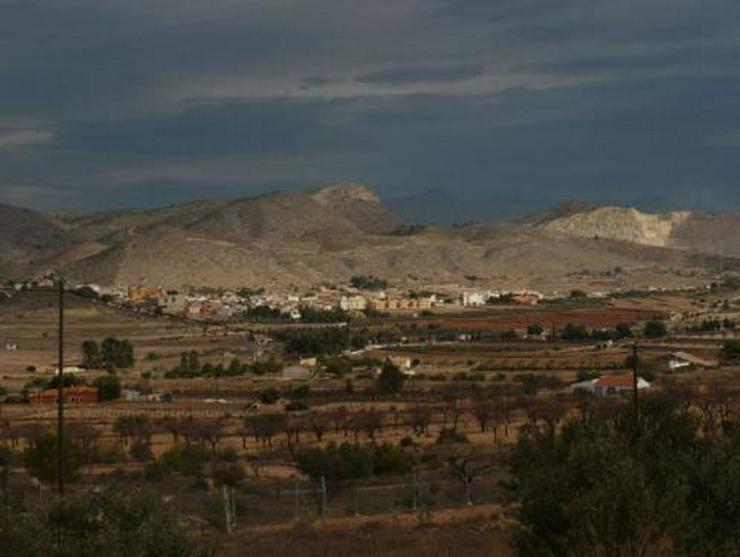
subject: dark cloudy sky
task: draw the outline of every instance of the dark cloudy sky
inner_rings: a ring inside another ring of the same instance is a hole
[[[104,207],[166,203],[201,197],[238,196],[284,187],[303,187],[347,179],[368,183],[382,196],[395,197],[437,188],[468,197],[578,198],[670,206],[695,205],[710,209],[740,209],[740,1],[729,0],[0,0],[0,202],[47,207]]]

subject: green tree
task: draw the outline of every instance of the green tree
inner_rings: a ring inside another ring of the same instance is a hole
[[[664,321],[657,319],[652,319],[645,324],[643,331],[644,336],[647,338],[661,338],[666,336],[668,331]]]
[[[54,484],[58,481],[57,454],[59,443],[56,435],[49,433],[45,433],[32,441],[31,445],[26,450],[24,454],[25,465],[31,475],[40,481],[49,484]],[[63,471],[63,479],[68,483],[76,480],[79,468],[82,464],[82,452],[79,446],[66,437],[62,447]]]
[[[122,340],[110,337],[102,342],[100,350],[103,365],[109,369],[115,368],[124,369],[128,369],[134,366],[135,361],[133,345],[126,339]]]
[[[100,402],[105,402],[118,399],[121,395],[121,383],[119,377],[112,374],[101,376],[96,379],[93,384],[98,390],[98,397]]]
[[[561,335],[564,340],[569,341],[580,341],[588,339],[589,335],[588,331],[584,325],[577,325],[572,323],[568,323],[562,331]]]
[[[243,369],[241,362],[238,358],[233,358],[228,366],[227,373],[232,376],[241,374]]]
[[[736,555],[740,549],[740,450],[735,427],[725,428],[712,437],[701,435],[697,416],[681,402],[663,395],[642,398],[636,415],[631,405],[606,407],[569,418],[557,433],[543,426],[531,425],[523,429],[521,438],[511,456],[512,498],[521,505],[519,515],[522,526],[517,535],[518,553],[524,557],[546,555],[565,557],[573,555],[680,555],[690,557]]]
[[[87,340],[82,343],[83,361],[84,367],[88,369],[98,369],[102,367],[103,361],[98,343],[92,340]]]
[[[726,361],[733,362],[740,360],[740,340],[727,340],[724,344],[722,351],[722,356]]]
[[[175,512],[173,508],[163,502],[159,494],[147,490],[130,489],[125,492],[118,493],[111,490],[100,493],[89,493],[54,507],[51,512],[47,510],[18,509],[14,520],[0,527],[3,554],[19,557],[35,557],[39,555],[52,555],[56,557],[131,557],[164,556],[203,557],[214,554],[210,549],[196,542]],[[56,532],[61,532],[62,546],[57,545]]]
[[[379,392],[385,394],[397,394],[401,392],[407,377],[401,372],[399,367],[394,364],[389,360],[386,360],[376,381],[376,386]]]
[[[188,355],[187,360],[187,369],[192,373],[199,373],[201,370],[201,365],[198,352],[195,350],[191,350]]]

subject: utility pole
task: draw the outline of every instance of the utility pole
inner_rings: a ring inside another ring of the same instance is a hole
[[[59,278],[58,285],[58,308],[59,312],[58,319],[58,354],[57,397],[57,458],[58,492],[60,503],[64,496],[64,469],[63,454],[64,432],[64,375],[63,371],[64,365],[64,282],[62,278]]]
[[[635,415],[637,415],[638,409],[638,346],[635,341],[632,348],[632,359],[633,383],[633,400]]]

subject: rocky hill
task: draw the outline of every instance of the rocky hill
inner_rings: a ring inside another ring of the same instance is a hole
[[[413,289],[443,284],[498,288],[529,288],[556,289],[576,287],[595,289],[698,283],[719,264],[729,268],[738,268],[739,260],[715,258],[705,252],[721,253],[712,230],[732,238],[734,217],[719,218],[689,214],[650,216],[631,210],[583,207],[574,203],[517,223],[481,224],[452,227],[410,227],[363,185],[348,183],[301,191],[285,191],[227,201],[202,201],[152,210],[131,210],[50,218],[19,209],[4,237],[16,239],[7,259],[14,264],[10,272],[30,274],[53,264],[74,279],[108,285],[145,284],[177,288],[185,285],[234,287],[259,286],[276,289],[345,282],[354,274],[373,274]],[[734,245],[729,241],[724,246],[733,253]]]
[[[686,211],[655,214],[644,213],[633,208],[607,207],[590,208],[539,220],[531,224],[541,229],[582,237],[618,239],[643,245],[676,248],[701,253],[732,257],[740,257],[740,213],[731,214],[711,215]]]
[[[46,263],[48,259],[71,245],[72,242],[67,233],[42,214],[26,209],[0,204],[0,278],[8,278],[23,272],[30,267],[37,267]]]

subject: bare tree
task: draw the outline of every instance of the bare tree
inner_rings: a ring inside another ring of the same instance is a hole
[[[494,464],[489,461],[481,455],[479,455],[472,451],[467,452],[449,457],[450,472],[465,486],[466,503],[469,507],[473,505],[473,484],[476,479],[494,469]]]
[[[417,436],[425,435],[429,436],[429,428],[431,424],[434,413],[434,408],[430,406],[416,403],[406,412],[406,422]]]
[[[344,436],[347,437],[350,427],[349,410],[344,406],[338,406],[329,410],[327,414],[333,423],[335,433],[342,431]]]
[[[383,414],[375,408],[370,408],[358,412],[353,416],[352,427],[355,434],[355,439],[358,440],[360,432],[364,432],[373,443],[375,442],[375,434],[382,432]]]
[[[471,407],[471,413],[478,423],[481,433],[485,433],[488,429],[491,422],[493,421],[495,413],[495,405],[491,399],[479,397],[474,400]]]
[[[314,411],[308,414],[308,422],[318,444],[322,441],[324,435],[329,428],[331,421],[330,417],[326,413]]]
[[[91,462],[96,449],[98,440],[100,436],[100,431],[92,425],[77,423],[70,423],[67,427],[68,433],[70,437],[78,442],[85,462]]]
[[[245,420],[246,425],[257,443],[261,442],[265,446],[272,447],[272,442],[274,437],[285,430],[287,418],[284,414],[260,414],[262,415],[248,416]]]

